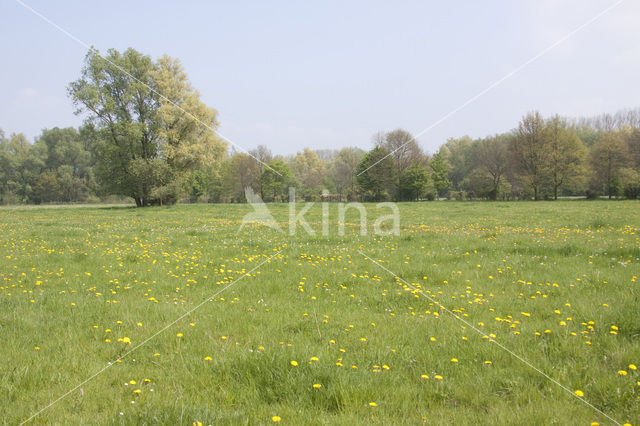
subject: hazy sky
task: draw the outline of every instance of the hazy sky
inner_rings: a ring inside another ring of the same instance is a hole
[[[416,134],[611,5],[614,0],[577,0],[409,2],[345,1],[290,2],[246,1],[229,2],[119,1],[104,2],[24,0],[28,4],[82,40],[100,49],[132,47],[155,58],[165,53],[180,59],[203,100],[220,112],[221,133],[247,149],[264,143],[275,153],[290,154],[303,147],[336,148],[349,145],[370,148],[373,133],[402,127]],[[479,137],[512,129],[525,112],[538,108],[544,115],[591,115],[640,105],[640,2],[628,0],[418,139],[424,149],[433,153],[447,138],[465,135]],[[80,125],[82,118],[73,115],[73,107],[66,94],[66,86],[79,75],[86,49],[12,0],[0,2],[0,126],[6,133],[23,132],[31,139],[44,128]]]

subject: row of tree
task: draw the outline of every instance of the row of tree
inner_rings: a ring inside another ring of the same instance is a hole
[[[250,187],[266,201],[284,201],[290,187],[296,187],[299,198],[311,200],[417,200],[444,197],[462,199],[536,199],[575,195],[639,198],[640,192],[640,109],[624,111],[611,115],[569,120],[556,116],[544,119],[537,111],[527,114],[513,131],[480,139],[465,137],[450,140],[431,156],[424,152],[411,134],[402,129],[374,134],[372,150],[346,147],[338,151],[305,149],[293,156],[274,156],[264,145],[248,152],[228,152],[226,143],[216,136],[217,112],[204,104],[176,59],[165,56],[155,60],[132,49],[121,52],[110,50],[103,56],[93,49],[88,53],[79,79],[69,85],[68,92],[78,111],[87,119],[79,129],[70,128],[45,130],[32,144],[21,134],[5,135],[0,129],[0,203],[88,202],[108,196],[131,197],[138,206],[173,203],[178,200],[217,202],[245,202],[245,188]]]

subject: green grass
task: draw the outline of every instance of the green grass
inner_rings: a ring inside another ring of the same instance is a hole
[[[1,422],[20,423],[234,281],[232,286],[36,416],[33,423],[76,424],[268,424],[278,415],[282,424],[571,424],[610,423],[608,419],[491,342],[491,337],[573,391],[583,390],[585,400],[620,422],[640,423],[640,371],[628,367],[640,363],[640,203],[564,201],[531,203],[466,203],[444,202],[401,204],[401,236],[359,235],[358,219],[352,210],[345,237],[338,236],[337,205],[329,205],[329,236],[321,236],[322,211],[318,203],[306,216],[318,235],[310,236],[300,229],[294,237],[255,224],[236,232],[249,205],[178,206],[166,208],[0,208],[0,334],[3,348],[0,360]],[[286,226],[288,206],[270,205],[276,219]],[[359,250],[407,281],[410,287],[362,255]],[[367,205],[370,225],[379,214],[390,213]],[[445,311],[445,307],[481,331],[481,335]],[[127,336],[132,344],[117,341]]]

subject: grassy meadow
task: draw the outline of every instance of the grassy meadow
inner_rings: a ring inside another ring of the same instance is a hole
[[[442,202],[400,204],[401,235],[373,235],[374,218],[390,212],[368,204],[368,235],[360,235],[358,217],[351,211],[344,236],[339,236],[337,205],[331,203],[325,215],[330,235],[322,235],[322,207],[317,203],[305,216],[317,235],[311,236],[299,227],[294,237],[260,225],[249,225],[237,232],[249,205],[186,205],[140,209],[121,207],[0,208],[0,395],[0,422],[13,425],[29,419],[34,424],[279,424],[583,424],[640,423],[640,333],[640,206],[639,202],[563,201],[504,203]],[[288,205],[268,205],[277,220],[287,227]],[[513,352],[568,389],[562,388],[493,342]]]

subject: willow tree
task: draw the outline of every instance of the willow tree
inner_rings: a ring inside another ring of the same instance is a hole
[[[104,57],[94,48],[87,54],[80,78],[70,84],[68,90],[79,114],[86,114],[87,127],[92,129],[91,147],[96,159],[96,176],[106,192],[132,197],[138,207],[175,200],[180,192],[186,175],[204,166],[213,170],[225,151],[225,145],[215,134],[217,112],[201,102],[198,91],[193,89],[179,62],[165,55],[157,61],[130,48],[121,53],[111,48]]]

